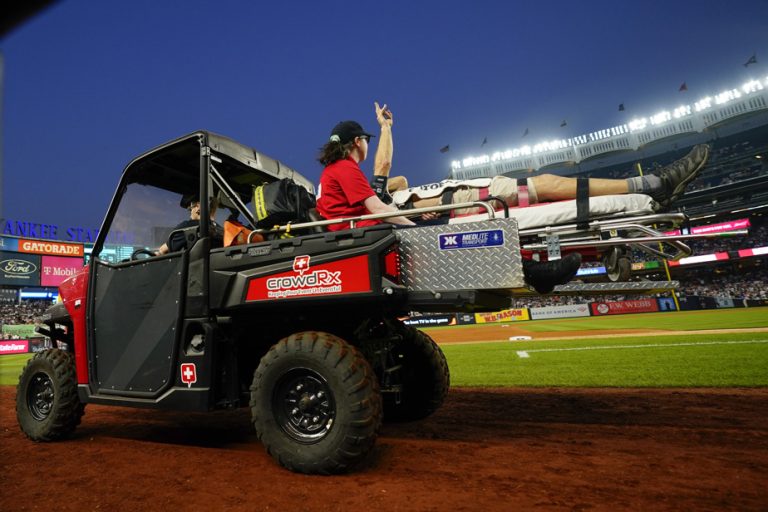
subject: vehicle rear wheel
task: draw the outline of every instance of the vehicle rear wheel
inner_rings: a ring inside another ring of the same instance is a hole
[[[377,380],[370,365],[356,348],[336,336],[321,332],[305,332],[292,335],[275,344],[262,359],[254,374],[250,404],[253,424],[259,438],[269,453],[278,463],[293,471],[311,474],[333,474],[347,471],[363,460],[373,447],[381,422],[381,398]]]
[[[36,353],[27,363],[20,376],[16,397],[16,407],[17,419],[21,429],[28,437],[36,441],[53,441],[66,436],[76,429],[84,413],[84,405],[78,400],[77,385],[74,357],[71,353],[56,349],[51,349]]]
[[[425,418],[433,413],[442,405],[450,387],[450,375],[448,365],[442,350],[427,334],[413,327],[401,324],[399,328],[402,340],[393,347],[394,361],[399,365],[401,393],[385,393],[383,397],[384,421],[412,421]]]

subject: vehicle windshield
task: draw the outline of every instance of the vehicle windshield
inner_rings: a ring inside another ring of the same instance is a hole
[[[133,252],[139,249],[156,250],[165,243],[175,226],[190,219],[190,212],[179,205],[183,194],[148,185],[133,183],[128,186],[110,226],[101,252],[97,255],[99,259],[115,263],[130,259]]]

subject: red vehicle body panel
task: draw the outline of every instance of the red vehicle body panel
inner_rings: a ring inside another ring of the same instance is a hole
[[[74,334],[74,349],[78,384],[88,384],[88,371],[86,343],[86,323],[85,319],[88,279],[90,267],[87,265],[74,275],[63,281],[59,286],[59,293],[62,301],[69,314],[73,324]]]

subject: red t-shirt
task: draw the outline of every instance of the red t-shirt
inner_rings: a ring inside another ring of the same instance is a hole
[[[347,158],[328,165],[321,174],[317,196],[317,210],[325,219],[332,219],[365,215],[371,213],[363,204],[365,200],[375,194],[368,181],[356,162],[352,158]],[[379,220],[364,220],[356,223],[356,227],[362,227],[380,224]],[[349,229],[349,223],[327,225],[330,231]]]

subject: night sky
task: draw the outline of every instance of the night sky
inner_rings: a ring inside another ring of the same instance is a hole
[[[768,1],[591,1],[587,2],[441,1],[338,2],[162,1],[103,2],[63,0],[25,22],[0,40],[3,61],[3,190],[0,216],[10,219],[98,228],[124,166],[135,156],[159,144],[200,128],[220,133],[278,159],[316,182],[322,167],[313,159],[336,121],[355,118],[370,131],[376,129],[373,101],[389,104],[394,114],[395,149],[393,174],[406,174],[413,185],[446,178],[453,159],[588,133],[676,107],[768,75]],[[754,53],[758,62],[745,68],[744,64]],[[372,159],[362,166],[370,174]],[[685,81],[688,91],[678,92]]]

